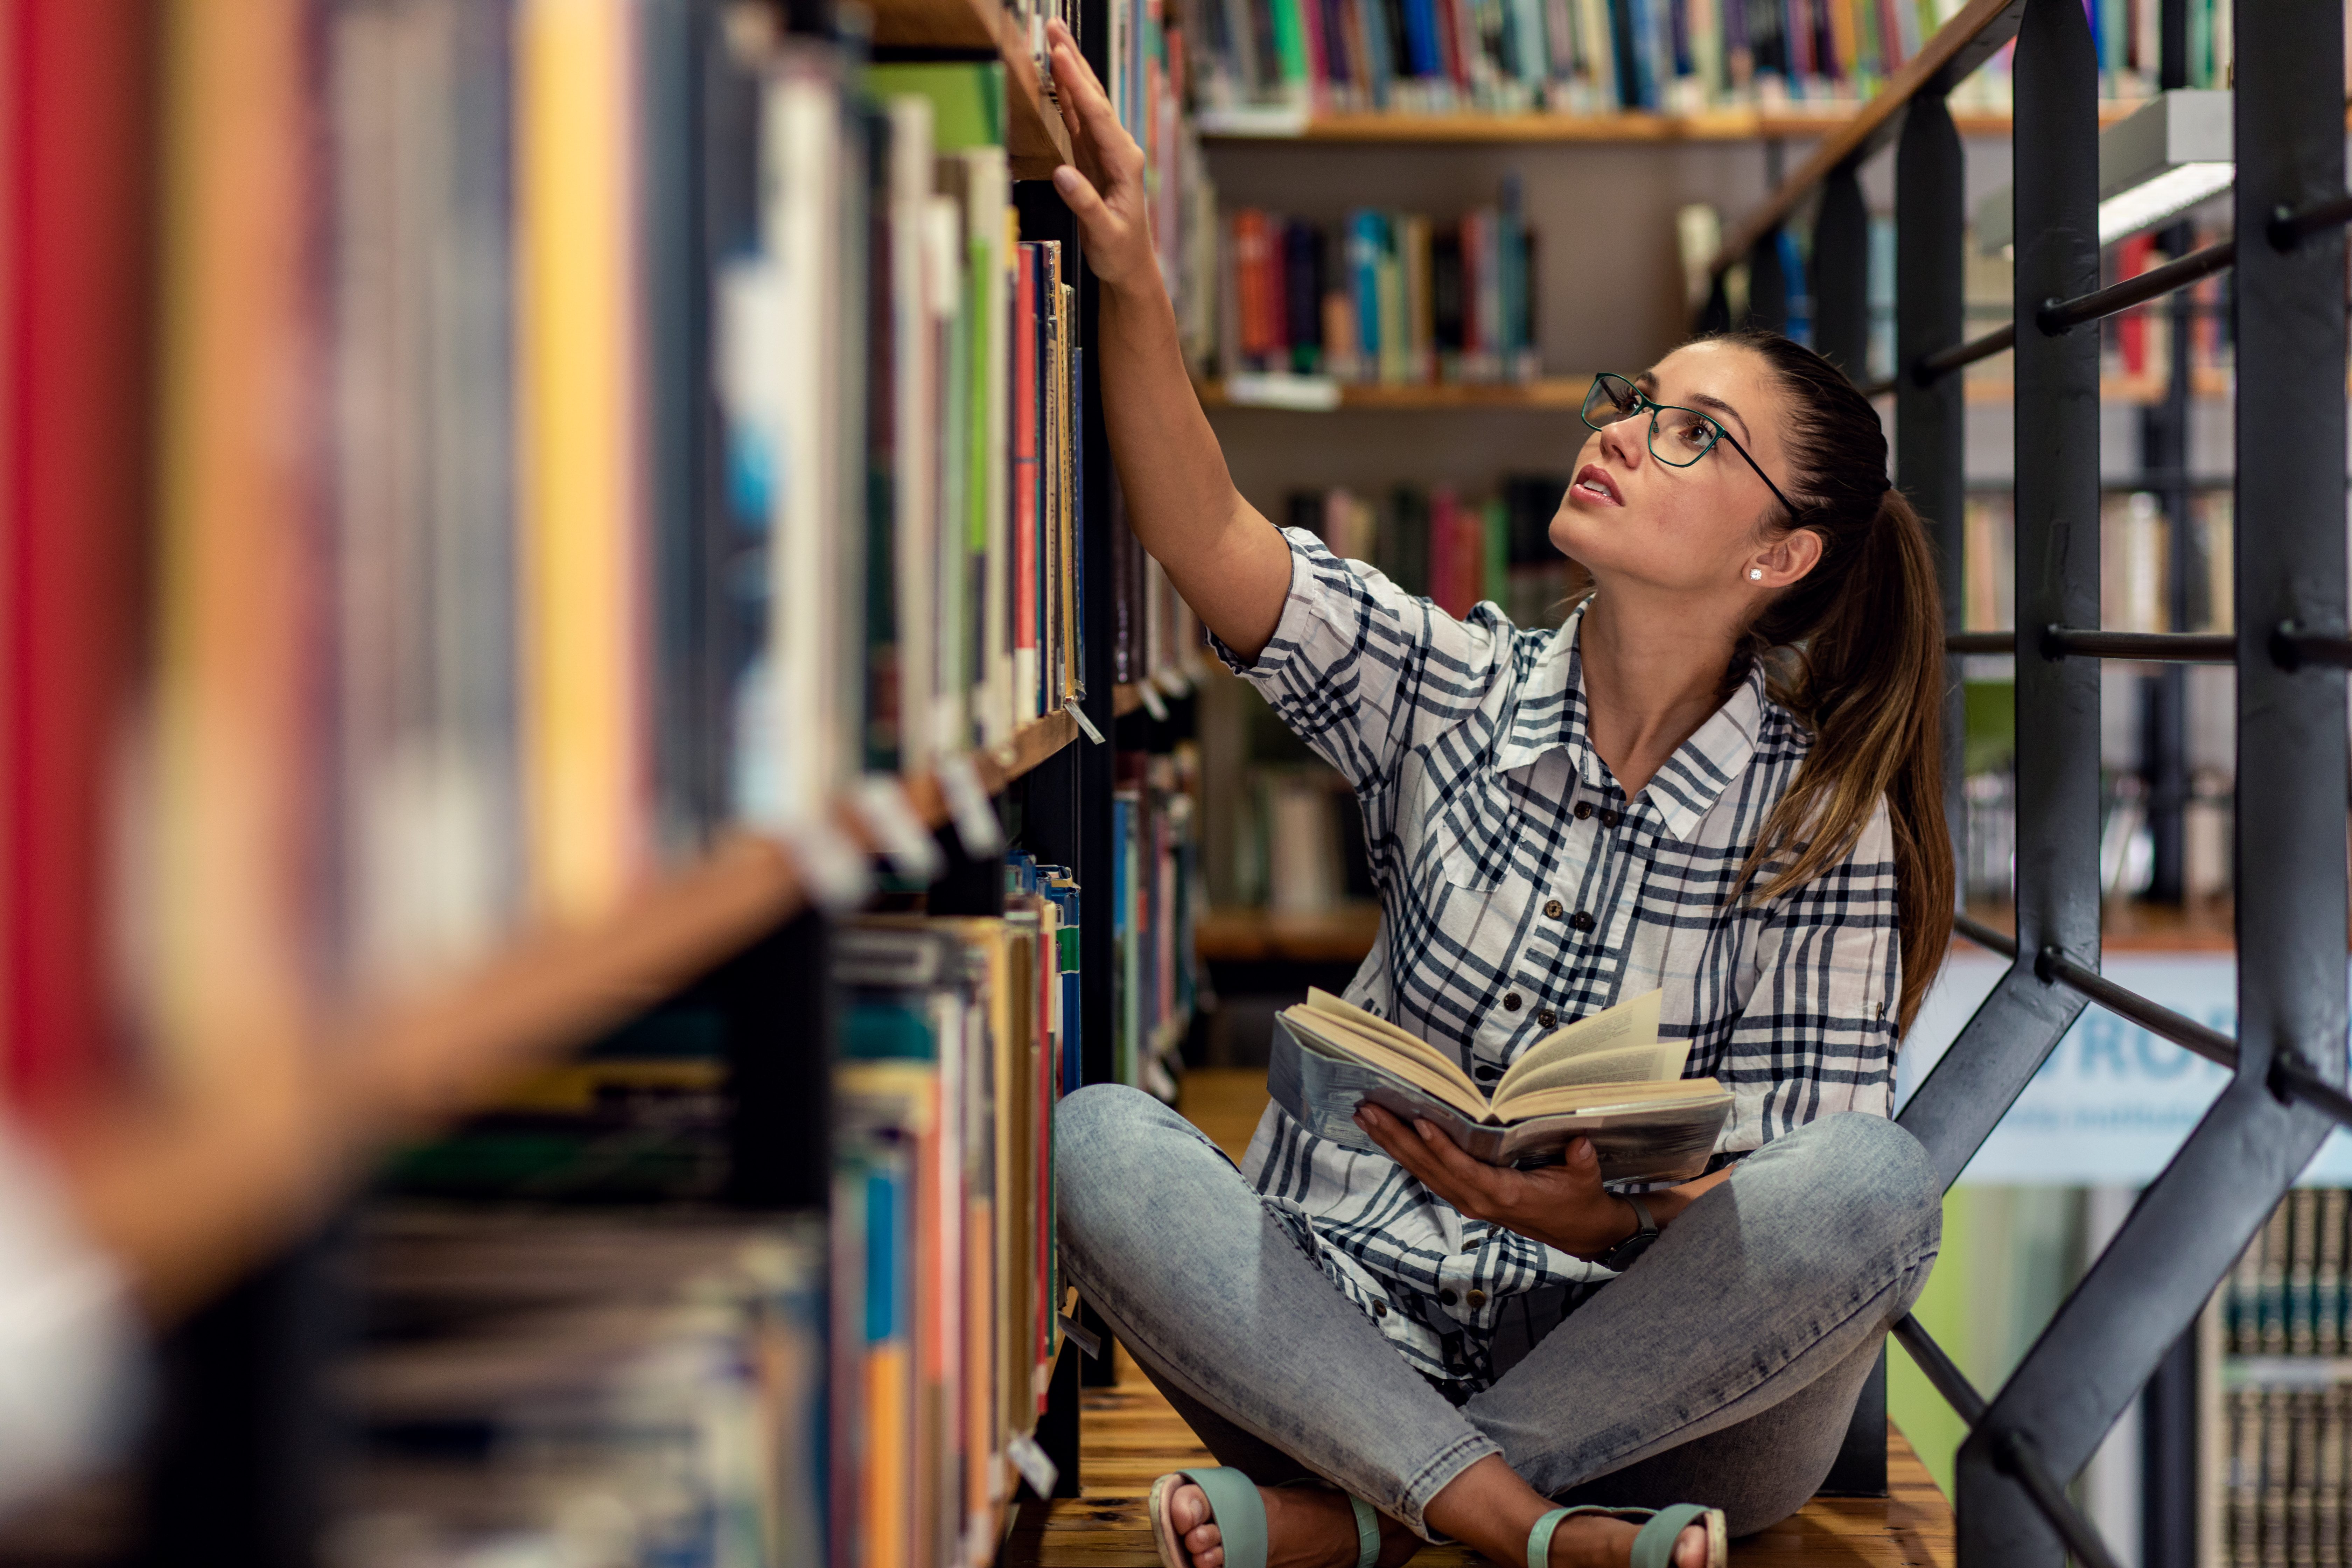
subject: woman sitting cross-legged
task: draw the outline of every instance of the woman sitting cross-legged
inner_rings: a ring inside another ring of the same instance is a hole
[[[1240,1170],[1156,1100],[1114,1085],[1083,1089],[1059,1109],[1057,1198],[1066,1272],[1226,1468],[1162,1477],[1151,1510],[1166,1568],[1395,1568],[1423,1538],[1463,1541],[1500,1563],[1720,1567],[1726,1541],[1791,1514],[1824,1479],[1885,1334],[1923,1289],[1938,1243],[1938,1184],[1919,1145],[1889,1120],[1895,1050],[1943,955],[1954,881],[1940,800],[1941,614],[1923,526],[1885,477],[1886,442],[1871,406],[1835,367],[1780,336],[1735,334],[1685,344],[1638,376],[1596,380],[1576,470],[1549,536],[1597,584],[1557,630],[1516,628],[1488,604],[1458,621],[1298,531],[1278,531],[1238,496],[1188,383],[1148,232],[1141,158],[1058,23],[1052,58],[1078,163],[1055,174],[1101,285],[1100,363],[1108,433],[1135,531],[1217,638],[1221,653],[1355,788],[1384,913],[1381,934],[1346,997],[1441,1047],[1485,1086],[1558,1026],[1659,987],[1663,1037],[1687,1041],[1689,1074],[1715,1076],[1735,1099],[1706,1174],[1675,1186],[1604,1186],[1589,1142],[1551,1168],[1519,1171],[1474,1162],[1434,1128],[1364,1108],[1358,1123],[1385,1155],[1344,1150],[1269,1107]]]

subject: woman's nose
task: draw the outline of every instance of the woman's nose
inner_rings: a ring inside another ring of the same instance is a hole
[[[1645,412],[1615,421],[1603,427],[1601,434],[1603,446],[1628,467],[1637,467],[1646,454],[1645,438],[1649,416]]]

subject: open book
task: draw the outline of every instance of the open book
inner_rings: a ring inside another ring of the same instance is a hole
[[[1268,1076],[1272,1096],[1311,1133],[1362,1152],[1379,1150],[1351,1119],[1366,1100],[1404,1118],[1433,1121],[1470,1154],[1488,1163],[1528,1166],[1554,1163],[1575,1137],[1591,1137],[1605,1181],[1682,1179],[1702,1173],[1733,1100],[1714,1078],[1683,1079],[1688,1043],[1658,1040],[1661,992],[1653,992],[1570,1025],[1529,1047],[1487,1093],[1449,1055],[1391,1023],[1317,988],[1305,1003],[1280,1011]]]

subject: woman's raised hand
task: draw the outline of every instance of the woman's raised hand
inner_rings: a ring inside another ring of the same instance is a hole
[[[1061,113],[1070,136],[1075,162],[1055,170],[1055,186],[1079,223],[1086,259],[1105,288],[1161,287],[1150,228],[1144,153],[1118,120],[1103,87],[1079,52],[1074,36],[1060,20],[1047,23],[1049,51]]]

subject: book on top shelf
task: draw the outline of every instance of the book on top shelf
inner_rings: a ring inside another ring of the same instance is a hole
[[[1318,115],[1699,115],[1727,109],[1843,111],[1878,93],[1962,7],[1961,0],[1189,0],[1184,32],[1194,43],[1197,102],[1204,126],[1242,134],[1298,134]],[[2159,41],[2155,6],[2105,0],[2089,5],[2103,97],[2131,100],[2153,92]],[[2228,80],[2227,0],[2190,0],[2194,86]],[[1956,108],[1999,111],[2010,106],[2009,53],[2005,48],[1956,89]]]
[[[1684,1079],[1688,1045],[1657,1038],[1661,993],[1652,992],[1563,1027],[1527,1048],[1489,1091],[1481,1089],[1449,1055],[1391,1023],[1317,988],[1305,1003],[1279,1011],[1269,1076],[1270,1093],[1311,1133],[1362,1152],[1378,1148],[1352,1120],[1360,1105],[1372,1103],[1406,1120],[1428,1119],[1474,1157],[1490,1164],[1529,1166],[1556,1163],[1566,1146],[1579,1137],[1592,1140],[1603,1180],[1681,1180],[1702,1173],[1733,1100],[1714,1078]]]

